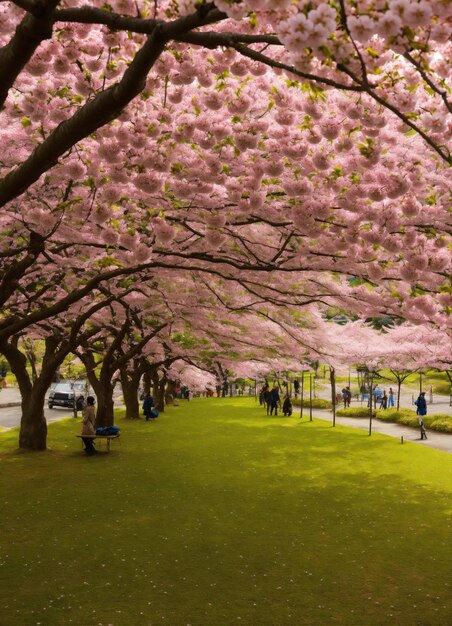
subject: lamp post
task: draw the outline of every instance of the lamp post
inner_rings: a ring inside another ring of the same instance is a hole
[[[374,377],[378,375],[377,371],[373,369],[368,369],[368,377],[370,381],[370,385],[369,406],[369,436],[371,436],[372,432],[372,420],[373,414],[372,409],[373,391],[373,387]]]
[[[313,380],[313,376],[310,372],[310,383],[309,402],[309,408],[310,420],[312,423],[312,400]]]
[[[304,391],[304,370],[302,370],[301,377],[301,382],[300,401],[300,419],[302,419],[303,415],[303,411]]]

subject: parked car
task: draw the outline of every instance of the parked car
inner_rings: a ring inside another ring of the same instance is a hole
[[[55,406],[69,407],[73,409],[74,403],[74,398],[79,399],[81,395],[85,401],[86,393],[86,383],[83,381],[78,381],[74,382],[64,382],[56,384],[50,392],[48,399],[48,406],[50,410]],[[79,406],[76,408],[80,409],[84,407]]]

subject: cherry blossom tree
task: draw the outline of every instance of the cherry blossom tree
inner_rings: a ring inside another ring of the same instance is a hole
[[[445,0],[352,1],[190,0],[112,0],[108,7],[97,0],[11,0],[0,5],[0,207],[0,350],[23,371],[21,342],[25,333],[50,343],[57,327],[82,351],[91,377],[103,371],[98,397],[110,397],[112,375],[121,371],[132,413],[139,368],[153,376],[157,390],[165,388],[168,366],[176,359],[214,371],[238,369],[238,361],[269,364],[278,371],[291,361],[325,354],[329,363],[336,357],[319,314],[303,327],[302,309],[339,307],[358,317],[388,315],[420,325],[447,326],[452,301],[447,279],[450,270],[449,175],[451,137],[448,22],[452,11]],[[99,325],[100,313],[78,326],[80,314],[134,282],[151,286],[145,297],[175,305],[171,314],[156,307],[150,328],[134,307],[115,306],[104,331],[78,342],[82,333]],[[196,338],[190,346],[168,334],[166,347],[152,338],[153,329],[166,327],[169,317],[181,336]],[[360,352],[376,359],[362,329],[346,325],[352,346],[361,338]],[[139,358],[140,349],[153,347],[160,354],[152,371]],[[265,348],[256,330],[274,337],[278,340]],[[112,419],[112,403],[106,399],[100,412]],[[227,324],[234,328],[233,342],[225,330]],[[216,326],[207,315],[217,308]],[[199,350],[202,341],[210,342],[210,349]]]
[[[441,49],[448,8],[440,1],[428,10],[423,2],[401,3],[394,11],[365,4],[360,11],[343,3],[333,7],[324,2],[295,5],[245,2],[143,4],[139,17],[130,17],[131,6],[120,3],[109,10],[72,3],[36,2],[17,2],[3,22],[6,97],[4,108],[6,149],[0,192],[8,211],[3,221],[10,237],[23,236],[24,201],[30,233],[57,228],[59,246],[68,246],[78,229],[83,244],[105,249],[110,264],[149,259],[150,251],[163,266],[195,267],[202,271],[220,271],[231,279],[252,271],[302,272],[307,281],[328,270],[387,286],[392,298],[369,294],[367,287],[357,286],[353,298],[374,308],[377,300],[384,311],[421,320],[431,316],[441,321],[449,297],[441,291],[448,262],[445,206],[447,189],[442,167],[443,148],[426,136],[427,123],[411,107],[443,119],[441,111],[447,104],[444,80],[428,86],[438,64],[426,69],[431,54],[429,41],[438,41],[443,65],[448,62]],[[372,24],[374,28],[372,47],[362,45]],[[315,73],[295,69],[298,64],[308,64]],[[69,72],[69,60],[76,59],[77,73]],[[371,70],[378,77],[378,88],[369,79]],[[399,52],[411,47],[411,60]],[[216,31],[205,31],[209,24],[216,24]],[[120,247],[113,260],[110,249]],[[289,132],[291,141],[280,142]],[[266,54],[257,51],[265,43]]]
[[[37,338],[42,341],[44,348],[39,373],[35,367],[34,375],[30,375],[27,365],[26,346],[24,351],[20,335],[16,335],[9,339],[0,342],[0,351],[6,357],[17,380],[21,394],[22,412],[19,436],[19,447],[34,450],[42,450],[46,448],[47,427],[44,411],[45,395],[58,369],[68,355],[75,350],[79,342],[84,342],[99,332],[98,327],[86,325],[89,318],[110,303],[108,297],[85,307],[79,307],[78,313],[69,321],[61,319],[53,319],[51,324],[43,322],[33,328],[33,338]]]

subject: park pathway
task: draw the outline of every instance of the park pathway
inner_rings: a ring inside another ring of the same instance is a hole
[[[420,440],[420,430],[394,423],[384,422],[374,418],[372,421],[372,432],[387,435],[396,438],[400,441],[402,436],[404,442],[416,443],[428,447],[433,448],[450,453],[452,453],[452,434],[441,433],[430,430],[427,431],[428,440]],[[369,429],[369,420],[365,418],[342,417],[336,416],[336,424],[368,431]],[[313,409],[313,416],[332,422],[332,413],[327,410]],[[305,410],[303,420],[310,413]]]

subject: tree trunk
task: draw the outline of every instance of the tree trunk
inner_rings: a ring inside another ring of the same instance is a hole
[[[114,425],[114,406],[113,397],[114,383],[112,383],[113,372],[111,372],[109,367],[104,361],[102,364],[99,377],[96,373],[94,357],[90,352],[86,352],[79,355],[85,366],[89,382],[93,390],[97,400],[96,423],[96,427],[105,427]]]
[[[153,397],[157,411],[164,412],[165,406],[165,402],[164,393],[166,382],[166,375],[161,379],[159,378],[158,369],[152,369],[151,373],[153,388]]]
[[[114,425],[114,413],[113,390],[113,386],[110,381],[106,382],[102,382],[98,381],[95,388],[93,384],[97,400],[96,427],[106,427]]]
[[[397,411],[399,411],[400,405],[401,387],[402,381],[398,379],[397,382],[398,387],[397,392]]]
[[[139,374],[132,374],[121,371],[121,381],[125,405],[126,407],[126,419],[138,419],[140,416],[140,409],[138,395],[140,376]]]
[[[34,450],[46,450],[47,425],[44,413],[45,394],[47,389],[42,389],[40,384],[38,388],[34,388],[30,396],[26,398],[22,397],[22,413],[19,437],[19,447],[23,449]]]
[[[151,374],[153,390],[153,397],[155,404],[156,410],[160,412],[164,412],[165,406],[165,401],[164,394],[166,382],[166,376],[163,376],[161,380],[159,377],[158,370],[155,368],[151,370]]]
[[[151,386],[152,382],[151,373],[149,370],[146,370],[143,375],[143,390],[144,394],[149,393],[150,395],[151,391]]]
[[[1,352],[5,355],[18,382],[21,395],[21,402],[22,412],[19,436],[19,447],[23,449],[36,450],[46,450],[47,425],[44,413],[45,396],[54,375],[61,363],[53,358],[51,347],[49,345],[44,357],[40,374],[32,384],[27,368],[27,358],[14,344],[5,342],[1,346]]]
[[[156,403],[156,407],[159,412],[164,412],[165,408],[165,391],[167,380],[166,376],[164,375],[158,386],[158,393]]]
[[[176,385],[175,381],[171,380],[169,380],[166,387],[165,394],[165,403],[168,404],[174,404],[174,399],[176,395]]]

